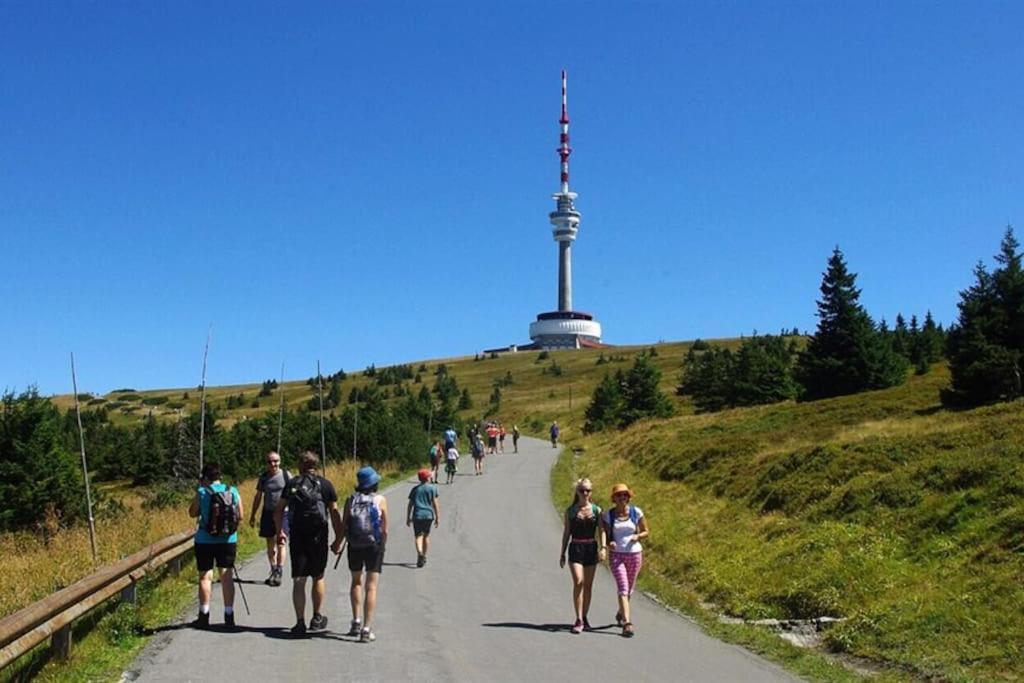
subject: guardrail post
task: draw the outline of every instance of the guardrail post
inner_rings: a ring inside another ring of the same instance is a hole
[[[135,604],[137,599],[137,592],[136,588],[137,584],[133,581],[130,585],[121,590],[120,597],[120,602],[126,603]]]
[[[55,658],[62,661],[66,660],[71,656],[72,642],[72,633],[71,624],[68,624],[53,633],[51,641],[51,647]]]
[[[181,555],[172,559],[169,563],[170,571],[176,574],[180,572],[182,568],[182,560]]]

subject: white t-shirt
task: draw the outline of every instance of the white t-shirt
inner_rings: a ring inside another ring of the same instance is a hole
[[[459,454],[456,448],[448,448],[446,456],[448,461],[455,461],[459,459]]]
[[[633,541],[626,543],[624,539],[638,533],[638,523],[644,516],[643,511],[638,507],[634,507],[637,520],[637,524],[634,524],[627,511],[627,515],[625,519],[620,519],[617,515],[616,508],[611,508],[611,514],[613,519],[612,538],[608,540],[614,541],[615,545],[612,552],[625,553],[637,553],[642,552],[642,544],[638,541]]]

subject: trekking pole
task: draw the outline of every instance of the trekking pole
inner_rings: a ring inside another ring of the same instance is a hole
[[[345,539],[342,544],[339,550],[336,560],[334,564],[334,570],[337,570],[347,544],[347,539]]]
[[[317,362],[317,379],[319,398],[319,414],[320,430],[321,456],[323,460],[323,467],[325,475],[327,470],[327,456],[325,442],[325,436],[323,410],[322,379],[319,359]]]
[[[76,372],[73,351],[70,355],[75,402],[75,406],[80,443],[83,476],[85,487],[90,540],[93,564],[97,565],[97,548],[95,532],[95,524],[91,497],[90,484],[84,439],[84,432],[82,423],[80,405],[78,396]]]
[[[204,351],[201,386],[201,417],[199,447],[199,468],[201,473],[204,464],[203,459],[203,453],[205,430],[205,413],[206,403],[205,399],[206,391],[206,377],[208,353],[212,329],[208,329],[208,334]]]
[[[283,423],[284,401],[284,390],[283,386],[284,364],[282,361],[281,370],[281,380],[278,387],[280,394],[278,427],[277,452],[281,456]]]
[[[238,590],[242,598],[245,609],[248,616],[251,616],[251,612],[248,605],[247,600],[242,585],[246,581],[241,579],[237,566],[233,565],[232,568],[234,575],[234,583],[237,584]]]

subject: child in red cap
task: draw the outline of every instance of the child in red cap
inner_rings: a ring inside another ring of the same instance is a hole
[[[438,502],[439,492],[437,486],[430,482],[431,476],[431,471],[425,468],[419,470],[418,475],[419,483],[410,490],[407,511],[407,526],[412,526],[414,530],[414,539],[418,558],[416,567],[421,568],[425,565],[429,548],[429,536],[432,523],[435,528],[439,525],[439,506]]]

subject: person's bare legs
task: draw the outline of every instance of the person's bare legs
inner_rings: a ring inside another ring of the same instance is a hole
[[[428,554],[430,545],[429,536],[427,533],[422,536],[423,540],[423,548],[422,553],[425,557]]]
[[[421,556],[425,554],[425,536],[422,534],[416,534],[414,538],[417,555]]]
[[[198,588],[198,596],[200,605],[209,605],[211,600],[212,592],[212,577],[213,569],[200,573]]]
[[[293,585],[292,598],[297,622],[305,622],[304,614],[306,598],[305,597],[306,577],[295,577],[293,580]]]
[[[270,565],[271,571],[273,571],[278,563],[279,550],[277,545],[276,538],[272,537],[269,537],[265,539],[266,541],[266,550],[268,561]]]
[[[380,576],[380,572],[366,572],[366,589],[364,609],[363,629],[370,628],[375,612],[378,581]]]
[[[351,571],[350,600],[352,611],[352,621],[360,621],[360,612],[362,605],[362,571]]]
[[[570,563],[570,570],[573,586],[573,602],[576,620],[581,620],[584,613],[583,605],[584,577],[584,569],[583,565],[576,563]]]
[[[235,591],[234,582],[234,570],[230,568],[220,570],[220,579],[225,608],[230,607],[233,609]]]
[[[630,603],[629,596],[620,594],[618,597],[619,611],[623,618],[623,621],[627,623],[631,621],[630,614]]]
[[[324,575],[321,575],[313,579],[311,592],[313,608],[313,614],[322,614],[322,608],[325,596],[325,579]]]

